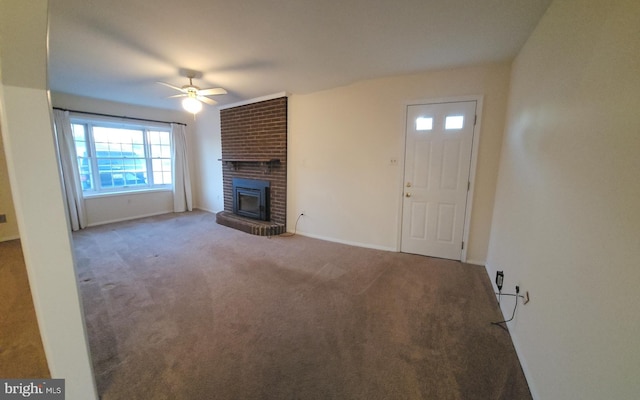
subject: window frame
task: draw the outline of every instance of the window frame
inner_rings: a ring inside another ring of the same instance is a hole
[[[80,159],[84,157],[88,160],[92,182],[92,187],[88,189],[83,189],[83,197],[94,197],[145,192],[173,190],[174,180],[174,175],[173,171],[174,143],[170,124],[132,120],[124,121],[120,119],[100,116],[78,115],[70,114],[72,130],[74,125],[84,125],[84,139],[87,151],[87,156],[76,154],[76,166],[79,176],[83,175],[80,169]],[[142,131],[145,167],[146,167],[146,183],[138,185],[127,185],[126,180],[123,186],[102,187],[98,162],[99,158],[105,159],[105,157],[97,157],[98,152],[95,141],[94,127]],[[169,157],[153,157],[149,135],[152,132],[167,132],[169,141]],[[171,165],[171,184],[158,183],[154,183],[153,160],[168,160]],[[76,143],[74,133],[74,144]]]

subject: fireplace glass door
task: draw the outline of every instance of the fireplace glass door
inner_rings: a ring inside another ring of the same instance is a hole
[[[269,190],[270,184],[268,181],[249,179],[233,178],[232,182],[233,192],[233,212],[238,215],[250,218],[267,221],[269,220]]]
[[[256,218],[259,218],[260,212],[260,192],[255,190],[240,190],[237,192],[238,198],[238,213],[242,215],[242,214]]]

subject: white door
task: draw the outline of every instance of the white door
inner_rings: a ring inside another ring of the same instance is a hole
[[[463,235],[469,179],[476,110],[476,101],[416,105],[412,105],[407,107],[407,117],[401,251],[411,253],[457,260],[461,260],[463,241]]]

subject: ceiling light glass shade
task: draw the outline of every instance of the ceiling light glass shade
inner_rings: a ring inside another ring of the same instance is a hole
[[[195,114],[201,111],[202,109],[202,103],[198,100],[192,97],[187,97],[182,101],[182,105],[185,110],[193,114]]]

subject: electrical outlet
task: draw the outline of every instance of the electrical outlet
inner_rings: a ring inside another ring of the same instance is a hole
[[[6,215],[7,214],[0,214],[0,223],[5,223],[7,222]]]

